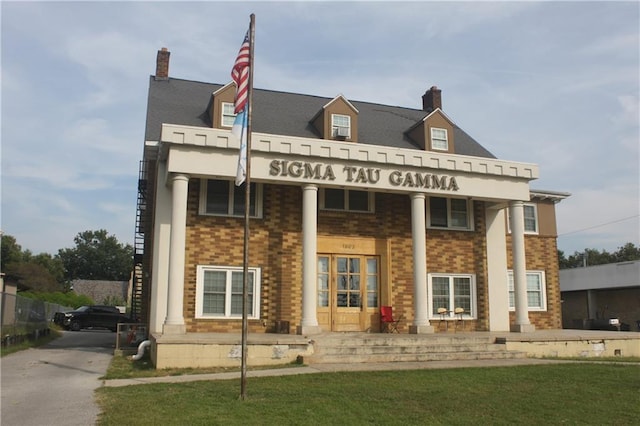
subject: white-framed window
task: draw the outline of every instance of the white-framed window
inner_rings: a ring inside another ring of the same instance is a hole
[[[210,318],[233,319],[242,318],[243,302],[243,267],[237,267],[197,265],[196,294],[196,318]],[[260,303],[260,288],[261,268],[248,268],[248,309],[247,318],[256,319],[260,317],[259,307]]]
[[[224,180],[202,179],[201,186],[199,211],[201,215],[232,216],[244,217],[245,197],[245,189],[244,184],[237,187],[233,181]],[[250,217],[258,218],[262,217],[262,190],[263,188],[261,184],[251,183],[250,193],[251,197],[250,206]]]
[[[545,271],[526,271],[528,311],[546,311],[546,288]],[[509,296],[509,307],[510,311],[515,311],[515,295],[513,270],[508,270]]]
[[[329,210],[372,213],[374,212],[375,199],[373,192],[354,190],[327,188],[320,188],[320,210]]]
[[[538,223],[537,204],[533,203],[526,203],[523,205],[524,227],[524,234],[538,234]],[[511,225],[510,220],[507,220],[507,224],[508,232],[511,233]],[[507,218],[511,217],[509,210],[507,213]]]
[[[464,312],[462,317],[476,318],[476,289],[475,276],[472,274],[445,274],[433,273],[428,275],[428,297],[431,302],[429,316],[434,319],[439,319],[438,309],[445,308],[449,317],[454,318],[454,313],[456,308],[463,308]]]
[[[447,129],[437,128],[431,127],[431,145],[432,149],[437,150],[441,150],[448,151],[449,147],[448,146],[448,134]]]
[[[222,102],[222,110],[221,125],[224,127],[232,127],[234,123],[236,115],[234,112],[234,103]]]
[[[524,204],[524,210],[523,208],[524,216],[524,225],[525,233],[529,233],[536,234],[538,233],[537,204]]]
[[[335,114],[331,114],[332,135],[333,137],[350,138],[351,136],[351,117],[347,115]]]
[[[429,206],[427,210],[428,218],[427,225],[431,228],[440,228],[464,230],[471,230],[473,222],[472,219],[472,202],[466,199],[458,198],[430,197],[428,199]]]

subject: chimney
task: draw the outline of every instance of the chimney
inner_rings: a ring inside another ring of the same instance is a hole
[[[433,86],[422,96],[423,104],[423,110],[427,112],[431,112],[438,108],[442,110],[442,103],[441,90],[436,87],[437,86]]]
[[[170,52],[164,47],[158,51],[157,56],[156,72],[155,76],[155,80],[168,80],[169,76],[169,62]]]

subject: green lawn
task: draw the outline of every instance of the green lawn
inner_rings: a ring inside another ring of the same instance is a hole
[[[633,365],[578,364],[536,366],[344,373],[327,373],[247,379],[247,400],[239,400],[240,380],[194,382],[179,384],[156,384],[97,389],[97,397],[103,412],[99,425],[328,425],[373,424],[396,425],[454,424],[467,425],[521,424],[528,425],[549,424],[636,425],[640,419],[640,367]]]
[[[20,343],[13,344],[6,347],[3,346],[0,350],[0,356],[3,357],[10,354],[31,348],[36,347],[42,346],[60,337],[61,334],[57,326],[52,326],[48,335],[41,336],[37,339],[32,339],[26,338]]]

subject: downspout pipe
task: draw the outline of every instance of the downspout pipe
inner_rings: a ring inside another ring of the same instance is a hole
[[[131,356],[131,360],[135,361],[139,360],[143,357],[145,350],[145,348],[149,347],[151,345],[151,341],[149,340],[145,340],[140,343],[138,347],[138,351],[135,355]]]

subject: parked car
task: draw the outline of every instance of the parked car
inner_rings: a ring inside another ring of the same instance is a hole
[[[119,309],[113,306],[96,305],[90,306],[82,306],[74,311],[64,312],[57,312],[54,316],[54,322],[67,330],[78,331],[85,328],[105,328],[115,332],[117,328],[118,323],[129,322],[129,318],[120,312]]]

